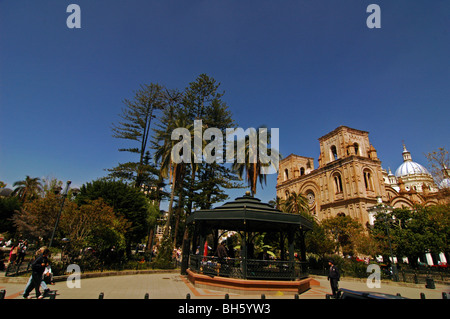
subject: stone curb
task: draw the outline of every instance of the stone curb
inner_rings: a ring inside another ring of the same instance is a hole
[[[172,273],[178,273],[181,271],[178,269],[161,269],[157,270],[136,270],[114,271],[94,272],[88,273],[82,273],[80,276],[81,279],[92,278],[104,277],[111,276],[121,276],[143,274],[149,274]],[[27,277],[22,276],[18,277],[0,277],[0,283],[10,283],[25,284],[28,282],[30,273]],[[53,279],[56,282],[65,281],[71,275],[63,275],[59,276],[54,276]]]

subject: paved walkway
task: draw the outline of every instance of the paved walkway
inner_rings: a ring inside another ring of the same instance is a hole
[[[81,288],[69,288],[66,281],[60,281],[48,287],[52,290],[57,290],[57,299],[99,299],[100,292],[104,294],[104,299],[143,299],[147,293],[150,299],[185,299],[188,293],[192,299],[224,299],[226,292],[195,287],[184,277],[177,272],[169,273],[139,274],[134,275],[108,276],[81,279]],[[423,285],[419,285],[396,283],[381,283],[381,288],[369,289],[364,281],[353,280],[344,278],[339,284],[340,288],[364,291],[373,291],[392,294],[400,293],[404,297],[415,299],[421,299],[421,293],[425,294],[426,299],[442,299],[442,292],[446,292],[450,298],[450,286],[436,285],[436,289],[428,289]],[[325,299],[326,294],[331,292],[329,284],[325,277],[315,276],[311,289],[299,296],[300,299]],[[6,290],[5,299],[22,299],[22,295],[27,279],[23,278],[20,282],[0,282],[0,290]],[[250,295],[246,294],[229,293],[230,299],[261,299],[261,294]],[[295,295],[278,292],[274,294],[266,294],[266,299],[293,299]],[[34,296],[34,290],[31,295]]]

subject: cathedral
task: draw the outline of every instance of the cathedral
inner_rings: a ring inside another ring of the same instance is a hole
[[[319,138],[320,154],[318,160],[318,167],[314,168],[314,158],[306,157],[292,154],[280,161],[276,190],[279,198],[286,199],[291,192],[300,193],[307,197],[311,213],[318,221],[341,214],[355,218],[364,225],[374,223],[367,209],[376,205],[378,197],[384,203],[395,208],[407,207],[412,208],[415,204],[428,205],[434,205],[438,203],[438,187],[425,167],[413,161],[410,152],[403,146],[403,162],[393,174],[390,169],[386,171],[382,167],[375,148],[369,141],[368,132],[355,129],[344,126],[340,126],[331,132]]]

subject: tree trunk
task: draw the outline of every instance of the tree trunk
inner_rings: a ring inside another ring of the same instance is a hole
[[[165,237],[169,235],[169,230],[171,218],[173,214],[173,203],[175,191],[176,173],[177,168],[177,164],[174,164],[173,174],[172,179],[172,187],[170,200],[169,207],[168,215],[167,220],[166,222],[163,236]]]
[[[189,247],[190,243],[189,236],[189,227],[186,226],[185,229],[183,238],[182,251],[181,273],[181,275],[186,275],[187,274],[187,270],[189,266]]]
[[[173,246],[176,247],[177,237],[178,230],[179,226],[180,217],[181,213],[181,209],[182,208],[178,207],[176,213],[175,221],[174,234]]]

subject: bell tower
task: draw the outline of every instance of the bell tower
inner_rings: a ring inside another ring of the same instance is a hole
[[[368,158],[377,159],[376,151],[369,141],[368,132],[354,129],[345,126],[341,126],[333,131],[319,138],[322,165],[326,165],[337,160],[352,156],[356,156]]]
[[[384,185],[384,179],[380,161],[377,156],[377,152],[369,140],[368,132],[355,129],[344,126],[340,126],[331,132],[319,138],[320,151],[318,168],[302,174],[296,175],[290,172],[295,172],[294,158],[305,161],[309,159],[295,155],[291,155],[280,162],[280,172],[287,171],[285,180],[279,176],[277,187],[277,195],[284,199],[288,193],[293,191],[303,194],[308,198],[312,214],[320,220],[342,214],[358,219],[363,224],[369,221],[367,208],[376,204],[379,195],[383,201],[387,201],[387,194]]]

